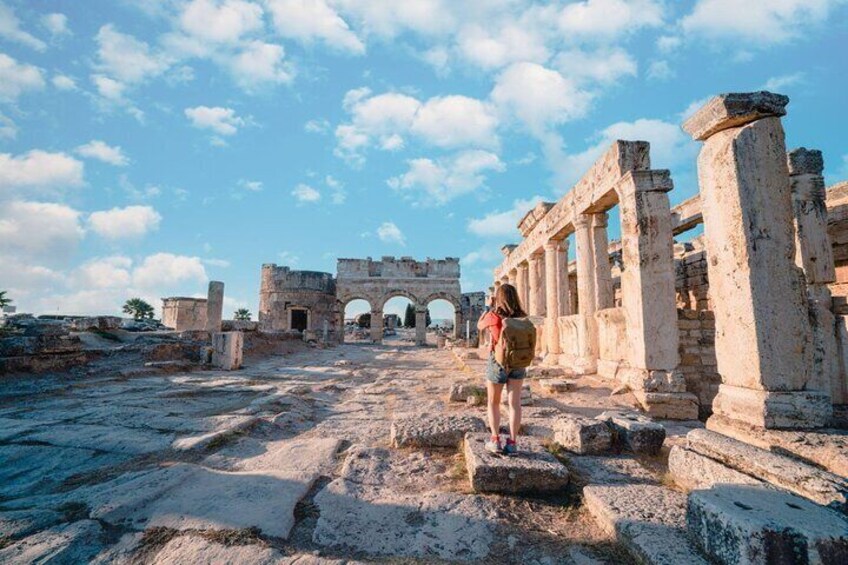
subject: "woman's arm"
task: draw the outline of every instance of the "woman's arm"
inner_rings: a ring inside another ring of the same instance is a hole
[[[477,330],[483,330],[490,326],[495,324],[494,320],[492,319],[491,312],[485,312],[478,321],[477,326]]]

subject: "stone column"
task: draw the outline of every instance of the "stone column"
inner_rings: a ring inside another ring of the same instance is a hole
[[[836,281],[832,248],[827,232],[827,212],[823,171],[823,159],[820,151],[800,148],[787,153],[795,223],[796,264],[804,270],[815,346],[814,355],[814,376],[816,384],[812,388],[816,390],[830,390],[832,403],[839,404],[846,403],[844,375],[839,362],[839,353],[836,335],[836,321],[832,311],[832,297],[828,284]]]
[[[580,316],[578,333],[580,357],[575,361],[574,371],[578,374],[588,374],[595,373],[597,369],[598,347],[598,338],[597,325],[595,319],[596,305],[594,256],[592,240],[591,215],[579,215],[574,219],[575,234],[578,308]]]
[[[594,255],[595,297],[595,305],[597,310],[614,307],[614,296],[610,263],[609,258],[609,243],[607,230],[608,218],[608,213],[592,214],[592,250]]]
[[[557,286],[560,293],[558,298],[559,310],[559,316],[567,316],[571,314],[571,306],[570,287],[568,277],[568,253],[569,243],[567,239],[559,240],[559,246],[557,250],[556,270],[557,274]]]
[[[698,160],[699,183],[703,211],[710,286],[716,320],[716,358],[722,380],[708,426],[716,428],[738,424],[769,428],[813,428],[825,425],[832,413],[829,391],[812,390],[814,347],[803,272],[796,266],[792,200],[781,117],[789,98],[766,92],[716,96],[684,124],[684,129],[695,139],[704,141]]]
[[[383,339],[384,320],[383,315],[383,309],[371,309],[370,328],[371,341],[375,343],[381,343]]]
[[[207,305],[207,314],[206,331],[213,332],[221,332],[221,327],[223,306],[224,290],[224,283],[219,281],[210,281],[208,286]]]
[[[528,290],[529,292],[529,282],[528,263],[522,263],[517,266],[516,284],[516,288],[522,308],[527,310],[529,297]]]
[[[560,310],[559,300],[561,295],[559,269],[560,240],[550,240],[544,244],[546,308],[546,313],[544,333],[547,355],[544,361],[548,364],[555,365],[558,361],[558,357],[561,352],[559,341],[559,333],[557,323]]]
[[[514,269],[510,271],[509,272],[507,276],[507,283],[515,287],[517,286],[517,271],[518,270]]]
[[[527,304],[529,316],[545,316],[544,303],[545,292],[544,283],[543,256],[541,253],[534,253],[529,258],[529,278],[528,291],[529,299]]]
[[[456,308],[454,318],[454,339],[459,340],[464,339],[465,333],[465,323],[461,312],[459,308]],[[472,323],[476,323],[475,319]],[[425,316],[425,322],[426,320],[426,314]]]
[[[426,329],[427,331],[426,318],[427,310],[426,306],[415,306],[415,325],[416,345],[426,345]]]
[[[627,384],[644,409],[655,417],[679,419],[698,419],[698,401],[696,396],[687,392],[684,376],[678,369],[679,359],[679,335],[676,302],[673,251],[672,217],[667,193],[674,187],[667,170],[648,170],[628,173],[618,184],[619,206],[621,217],[623,270],[621,274],[621,289],[627,337],[627,364],[617,373],[617,379]]]
[[[337,339],[338,343],[344,343],[345,339],[345,330],[344,309],[344,305],[338,305],[336,315],[337,325],[336,323]]]

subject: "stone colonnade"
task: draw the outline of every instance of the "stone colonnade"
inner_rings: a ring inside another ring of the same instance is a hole
[[[710,296],[715,318],[715,356],[722,383],[713,403],[709,427],[748,426],[771,428],[814,428],[827,424],[834,400],[845,402],[845,371],[837,328],[845,319],[834,316],[829,286],[836,278],[828,235],[821,153],[801,148],[787,154],[781,121],[788,98],[765,92],[716,96],[684,124],[684,130],[703,143],[698,160],[699,181]],[[630,389],[646,411],[659,417],[694,418],[698,412],[697,398],[688,392],[680,371],[678,313],[676,309],[673,234],[679,232],[683,218],[671,214],[668,195],[673,185],[668,171],[651,169],[647,143],[617,141],[559,202],[531,210],[519,225],[524,238],[519,245],[504,246],[504,261],[495,271],[495,285],[516,281],[522,300],[543,336],[542,364],[563,366],[578,374],[596,373]],[[621,219],[621,306],[615,304],[610,266],[607,210],[618,205]],[[578,312],[570,313],[567,262],[568,238],[573,235]]]

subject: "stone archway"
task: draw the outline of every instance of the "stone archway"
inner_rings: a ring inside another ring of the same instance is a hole
[[[339,328],[338,335],[338,342],[343,343],[345,339],[345,316],[347,307],[351,302],[359,300],[363,301],[367,303],[370,311],[374,311],[374,305],[380,302],[373,297],[363,294],[350,294],[337,297],[336,305],[337,327]]]
[[[460,295],[454,295],[451,293],[439,291],[431,294],[424,298],[422,305],[424,310],[425,318],[427,309],[430,303],[436,300],[443,300],[449,302],[454,308],[454,338],[459,339],[462,334],[461,326],[462,324],[462,311]]]

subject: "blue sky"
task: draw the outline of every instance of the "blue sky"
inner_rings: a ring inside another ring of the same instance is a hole
[[[207,279],[225,280],[228,312],[243,305],[256,313],[260,266],[266,262],[334,273],[336,257],[461,257],[463,291],[487,288],[502,244],[519,240],[515,222],[537,198],[555,200],[575,182],[613,138],[650,140],[654,168],[671,168],[676,187],[670,195],[674,204],[694,194],[696,146],[678,128],[686,113],[715,93],[767,88],[791,96],[786,126],[788,145],[819,148],[824,152],[828,184],[848,178],[848,56],[848,3],[844,0],[692,0],[596,0],[563,2],[410,0],[403,2],[356,0],[243,0],[44,1],[0,0],[0,284],[24,312],[114,313],[129,296],[142,296],[158,305],[160,296],[203,294]]]

